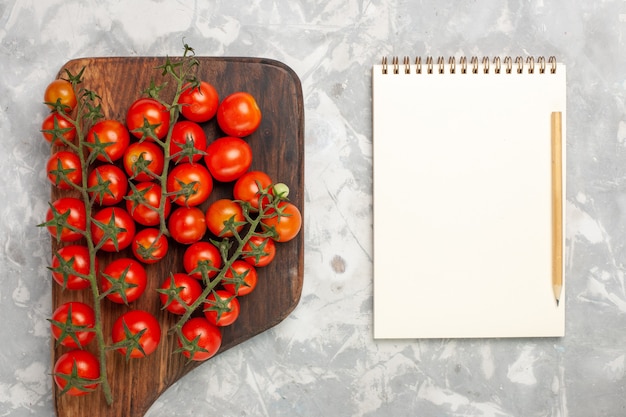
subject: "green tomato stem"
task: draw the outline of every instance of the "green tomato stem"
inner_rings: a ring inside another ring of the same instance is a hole
[[[89,252],[90,268],[89,275],[86,277],[90,283],[95,319],[94,331],[96,336],[97,350],[97,354],[100,366],[100,381],[104,396],[108,405],[112,404],[113,400],[110,386],[107,375],[106,358],[106,344],[103,332],[103,327],[102,312],[99,287],[97,277],[96,265],[97,251],[93,243],[91,232],[91,228],[93,208],[94,201],[90,197],[88,191],[88,184],[89,166],[88,161],[85,155],[89,153],[85,145],[85,129],[83,117],[84,116],[85,98],[78,102],[77,116],[74,125],[76,129],[76,136],[78,139],[77,152],[81,161],[82,177],[82,186],[78,189],[85,204],[86,216],[85,238],[87,247]]]

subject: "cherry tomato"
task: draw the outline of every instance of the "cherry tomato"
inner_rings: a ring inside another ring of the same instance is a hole
[[[267,266],[274,259],[276,252],[276,246],[273,239],[256,236],[252,236],[247,243],[243,246],[242,251],[243,259],[250,264],[257,267]]]
[[[244,174],[250,168],[252,161],[252,151],[250,145],[245,141],[236,137],[222,137],[212,142],[208,145],[204,159],[205,163],[214,179],[221,182],[229,182],[234,181]]]
[[[44,101],[51,109],[55,109],[57,105],[57,102],[60,103],[62,110],[69,114],[76,106],[77,102],[74,90],[72,85],[69,81],[61,79],[56,79],[49,84],[46,89],[44,95]]]
[[[66,143],[70,143],[74,141],[76,136],[76,130],[73,124],[65,117],[60,113],[54,112],[45,117],[42,123],[41,129],[44,139],[51,144],[54,141],[53,145],[58,146],[65,145]]]
[[[90,197],[98,204],[108,206],[114,205],[120,202],[126,194],[128,187],[128,179],[126,175],[118,166],[108,163],[97,166],[91,171],[88,177],[88,189]]]
[[[250,94],[246,92],[236,92],[224,98],[220,104],[217,111],[217,118],[218,124],[222,131],[230,136],[241,137],[247,136],[254,132],[260,125],[262,117],[261,111],[254,97]]]
[[[174,314],[182,315],[186,312],[186,308],[175,298],[175,294],[188,306],[192,305],[201,295],[203,290],[199,282],[195,279],[184,273],[176,273],[165,279],[158,290],[161,303],[165,309]]]
[[[257,285],[258,275],[255,267],[242,260],[235,260],[229,269],[225,274],[222,283],[223,288],[230,293],[237,296],[243,296],[251,293]]]
[[[147,133],[146,139],[151,140],[155,139],[148,133],[150,129],[149,126],[153,129],[152,134],[158,139],[162,139],[166,136],[169,129],[170,119],[170,115],[164,105],[152,98],[140,98],[131,104],[126,115],[126,121],[128,129],[133,136],[140,139]]]
[[[148,181],[153,180],[162,174],[164,167],[164,154],[162,148],[153,142],[145,141],[141,142],[133,142],[126,150],[123,157],[123,162],[124,168],[129,177],[137,181]]]
[[[86,229],[86,210],[83,201],[77,198],[71,197],[62,197],[52,203],[52,207],[48,209],[46,217],[46,223],[50,222],[54,217],[54,211],[60,215],[64,215],[67,211],[69,213],[63,224],[59,224],[61,227],[60,232],[55,225],[48,225],[47,228],[50,234],[62,242],[72,242],[81,239]]]
[[[208,277],[214,277],[218,272],[222,264],[222,259],[218,248],[210,242],[201,241],[191,244],[185,251],[183,257],[183,265],[186,272],[192,277],[199,280],[202,280],[202,273],[198,268],[202,263],[206,263],[206,266],[214,268],[207,270]]]
[[[272,184],[271,178],[265,173],[261,171],[250,171],[243,174],[234,184],[233,193],[235,199],[238,200],[244,201],[250,204],[253,209],[259,209],[260,189],[271,191],[269,188]],[[263,203],[267,203],[267,199],[266,201]]]
[[[214,117],[217,111],[219,101],[219,97],[215,88],[207,82],[202,81],[198,87],[194,88],[189,84],[183,85],[183,91],[179,98],[178,103],[182,105],[181,112],[186,119],[198,123],[202,123],[207,121]]]
[[[51,156],[47,163],[47,177],[51,183],[60,189],[67,190],[74,188],[71,184],[79,186],[82,185],[82,171],[80,158],[76,153],[68,151],[58,151]]]
[[[262,219],[261,221],[265,229],[269,229],[273,228],[276,233],[275,241],[286,242],[296,237],[300,230],[302,223],[302,218],[299,209],[292,203],[285,201],[278,202],[278,213],[272,208],[266,211],[266,215],[272,215],[272,217]]]
[[[127,304],[136,300],[144,293],[147,285],[147,274],[140,262],[129,258],[118,258],[109,263],[102,272],[100,279],[101,292],[111,301],[120,304]]]
[[[127,330],[132,337],[143,331],[143,334],[139,337],[138,346],[133,346],[129,352],[127,347],[118,347],[117,351],[129,358],[140,358],[149,355],[154,352],[157,348],[161,338],[161,330],[158,320],[150,313],[143,310],[130,310],[118,318],[114,323],[112,329],[112,339],[115,344],[128,339]]]
[[[138,260],[146,264],[150,264],[155,263],[164,258],[168,251],[169,245],[168,239],[165,235],[160,233],[158,229],[154,228],[146,228],[136,233],[131,248],[134,255]]]
[[[96,159],[100,161],[104,161],[113,162],[121,158],[128,147],[130,143],[130,137],[128,131],[122,123],[116,120],[110,119],[106,119],[98,122],[91,127],[86,137],[87,142],[91,144],[90,152],[97,152]]]
[[[168,194],[172,195],[173,202],[179,205],[190,206],[196,206],[201,204],[207,200],[213,189],[213,182],[208,170],[200,164],[182,163],[172,169],[168,175],[167,182],[167,190]]]
[[[54,380],[59,389],[63,392],[67,388],[66,393],[72,396],[82,396],[94,390],[98,386],[100,375],[100,365],[98,359],[89,351],[76,349],[66,352],[57,359],[53,369]],[[84,384],[78,384],[78,386],[67,387],[69,376],[86,380]]]
[[[151,182],[140,182],[129,192],[126,198],[126,208],[136,222],[142,225],[149,226],[155,226],[160,224],[160,216],[157,210],[161,203],[162,193],[162,189],[159,184]],[[171,204],[170,200],[166,198],[164,205],[164,216],[167,217],[171,209]]]
[[[51,331],[53,336],[61,345],[71,348],[82,348],[89,344],[95,337],[95,332],[88,330],[93,328],[95,324],[95,317],[94,310],[87,304],[75,301],[65,303],[61,305],[53,312],[51,320]]]
[[[212,203],[207,210],[206,215],[206,223],[209,231],[218,237],[232,237],[234,234],[233,229],[240,233],[244,225],[245,219],[241,205],[234,201],[227,199],[221,199]],[[226,228],[226,224],[233,226],[230,228]]]
[[[78,275],[89,276],[91,264],[88,247],[81,245],[69,245],[59,249],[52,258],[51,265],[52,277],[58,284],[70,290],[76,290],[85,289],[90,287],[90,281]],[[94,271],[98,272],[99,268],[97,256],[96,258]]]
[[[225,290],[216,290],[207,296],[207,299],[204,304],[204,314],[209,323],[220,327],[227,326],[235,322],[239,315],[240,307],[239,300],[231,293]]]
[[[136,230],[134,221],[127,211],[119,207],[105,207],[99,211],[93,216],[93,220],[91,226],[91,231],[93,243],[102,250],[108,252],[117,252],[126,248],[131,244]],[[105,235],[103,228],[117,228],[115,235],[115,239],[112,239],[110,235]],[[97,222],[101,223],[105,226],[98,225]]]
[[[204,235],[206,231],[206,220],[203,212],[198,207],[180,207],[173,211],[168,220],[168,229],[173,239],[177,242],[183,244],[191,244],[199,241]]]
[[[185,322],[181,329],[182,334],[185,339],[185,346],[189,347],[183,350],[182,354],[189,359],[196,361],[204,361],[214,356],[218,351],[221,345],[222,337],[220,329],[216,326],[212,325],[209,321],[202,317],[194,317]],[[179,347],[184,347],[179,335],[178,343]]]
[[[200,160],[204,154],[207,145],[206,134],[200,125],[194,122],[182,120],[176,123],[173,128],[170,145],[170,154],[175,163],[186,162],[196,162]]]

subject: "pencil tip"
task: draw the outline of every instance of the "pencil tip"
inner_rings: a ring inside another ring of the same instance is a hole
[[[559,299],[556,299],[556,305],[558,308],[559,304]]]

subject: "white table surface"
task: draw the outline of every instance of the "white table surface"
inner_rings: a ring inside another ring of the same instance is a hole
[[[291,67],[301,79],[304,96],[306,133],[305,276],[302,298],[294,312],[278,326],[212,359],[178,382],[153,405],[147,416],[398,416],[581,417],[626,415],[626,285],[624,276],[626,245],[626,1],[475,0],[471,1],[430,0],[200,1],[0,0],[0,171],[4,176],[0,189],[0,416],[53,416],[48,317],[52,308],[48,233],[35,227],[46,213],[49,191],[44,168],[49,150],[38,131],[46,110],[40,105],[44,88],[68,59],[91,56],[156,56],[180,54],[182,38],[202,56],[251,56],[277,59]],[[568,66],[567,278],[566,335],[563,339],[441,340],[374,341],[372,335],[372,191],[371,66],[385,55],[488,55],[555,55]]]

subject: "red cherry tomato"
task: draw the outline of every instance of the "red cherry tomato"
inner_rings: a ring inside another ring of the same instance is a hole
[[[274,240],[267,237],[266,238],[258,236],[252,236],[242,249],[242,255],[244,260],[253,266],[260,267],[267,266],[274,259],[276,252],[276,246]]]
[[[50,222],[55,217],[55,213],[59,216],[69,212],[63,224],[58,224],[62,227],[58,231],[56,225],[48,225],[47,228],[50,234],[62,242],[72,242],[82,238],[86,228],[86,210],[83,201],[77,198],[71,197],[62,197],[52,203],[47,212],[46,219],[46,223]]]
[[[164,308],[173,314],[182,315],[186,312],[186,307],[179,302],[175,297],[176,293],[180,299],[186,306],[190,306],[199,298],[202,293],[202,288],[199,282],[195,279],[186,274],[180,273],[176,273],[165,279],[158,290],[160,301]]]
[[[86,139],[88,143],[92,144],[90,150],[92,152],[97,152],[96,160],[103,161],[114,162],[123,156],[130,143],[130,137],[128,131],[122,123],[116,120],[110,119],[98,121],[94,126],[92,126],[87,135]],[[104,144],[105,146],[97,144]]]
[[[108,206],[114,205],[120,202],[127,193],[128,185],[128,179],[126,175],[118,166],[109,163],[100,165],[93,169],[89,175],[88,180],[89,195],[98,204]]]
[[[82,348],[89,344],[96,334],[92,330],[95,324],[95,317],[94,310],[88,305],[83,302],[68,302],[61,305],[53,312],[51,320],[51,331],[55,339],[60,344],[66,347],[73,348]]]
[[[89,351],[76,349],[65,353],[58,358],[53,369],[54,380],[57,386],[62,391],[66,389],[70,375],[85,380],[85,383],[70,388],[66,391],[69,396],[81,396],[87,394],[95,389],[99,383],[100,373],[100,365],[98,359]]]
[[[108,252],[118,252],[128,247],[132,242],[136,230],[134,221],[127,211],[119,207],[105,207],[99,211],[93,216],[93,220],[91,226],[91,231],[93,243],[102,250]],[[104,229],[110,228],[114,231],[116,230],[114,239],[109,235],[105,235]]]
[[[222,327],[230,325],[235,322],[239,315],[240,307],[239,300],[231,293],[225,290],[217,290],[208,295],[207,299],[204,304],[204,314],[206,318],[211,324]]]
[[[199,268],[205,262],[207,267],[216,268],[214,269],[207,269],[208,277],[214,277],[218,272],[222,264],[222,259],[218,248],[210,242],[201,241],[191,244],[185,251],[183,257],[183,265],[186,272],[192,277],[199,280],[202,280],[202,274]]]
[[[70,290],[78,290],[85,289],[90,287],[90,282],[81,276],[89,276],[91,264],[88,247],[81,245],[68,245],[58,250],[52,258],[51,265],[52,277],[58,284]],[[97,273],[99,269],[98,259],[96,256],[94,269]]]
[[[148,181],[153,180],[162,174],[164,167],[164,154],[162,148],[153,142],[145,141],[141,142],[133,142],[126,150],[123,157],[123,162],[124,168],[129,177],[137,181]]]
[[[182,354],[189,359],[196,361],[204,361],[214,356],[218,351],[221,345],[222,337],[220,329],[216,326],[212,325],[209,321],[202,317],[193,317],[186,322],[182,327],[181,331],[184,338],[186,339],[184,345],[179,336],[178,342],[178,346],[183,348]]]
[[[287,201],[278,202],[278,212],[272,208],[266,211],[266,215],[272,215],[272,217],[262,219],[261,221],[265,229],[269,229],[273,228],[276,234],[274,238],[277,241],[286,242],[296,237],[300,230],[302,223],[302,218],[299,209],[293,204]]]
[[[169,245],[168,239],[165,235],[160,233],[158,229],[154,228],[146,228],[136,233],[131,248],[134,255],[138,260],[146,264],[150,264],[155,263],[164,258],[168,251]]]
[[[194,88],[189,84],[183,85],[183,91],[180,96],[178,102],[182,105],[181,112],[186,119],[198,123],[202,123],[207,121],[214,117],[217,111],[219,101],[219,97],[215,88],[207,82],[202,81],[198,87]]]
[[[261,171],[250,171],[243,174],[235,183],[233,190],[234,199],[244,201],[250,204],[252,208],[257,209],[259,208],[260,191],[262,189],[267,190],[272,184],[272,180],[267,174]],[[267,203],[267,199],[266,201],[263,203]]]
[[[205,163],[214,179],[221,182],[229,182],[234,181],[240,177],[250,168],[252,161],[252,151],[250,145],[245,141],[236,137],[222,137],[210,143],[206,150]]]
[[[53,154],[48,160],[46,169],[48,178],[51,183],[60,189],[67,190],[74,188],[71,184],[78,186],[82,185],[82,170],[80,158],[76,153],[68,151],[60,151]]]
[[[246,92],[236,92],[224,98],[220,104],[217,111],[217,119],[219,127],[229,136],[242,137],[252,134],[260,125],[262,117],[261,111],[254,97],[250,94]]]
[[[53,145],[58,146],[64,145],[68,143],[72,143],[75,139],[76,135],[76,130],[73,124],[65,117],[61,113],[53,112],[46,117],[42,123],[41,129],[44,139],[51,144],[54,141]]]
[[[237,202],[227,199],[221,199],[212,203],[207,210],[206,215],[206,224],[210,232],[219,237],[230,237],[234,236],[233,228],[236,232],[240,232],[244,225],[245,219],[242,208]],[[228,224],[232,226],[230,229],[225,226]]]
[[[125,328],[134,336],[143,331],[138,341],[138,346],[134,346],[129,352],[127,347],[120,347],[116,350],[128,358],[140,358],[152,354],[158,347],[161,337],[161,329],[158,321],[151,313],[141,310],[130,310],[118,318],[114,323],[112,329],[112,339],[114,344],[128,339]]]
[[[198,207],[180,207],[173,211],[168,220],[168,229],[173,239],[177,242],[183,244],[191,244],[199,241],[204,235],[206,231],[206,220],[203,212]]]
[[[103,294],[107,293],[106,298],[113,302],[120,304],[127,304],[136,300],[144,293],[147,285],[147,274],[140,262],[129,258],[118,258],[109,263],[102,272],[100,279],[100,287]]]
[[[251,293],[255,288],[257,284],[258,276],[257,272],[254,266],[242,260],[235,260],[229,269],[225,274],[222,283],[223,288],[230,293],[237,296],[243,296]]]
[[[61,79],[56,79],[48,85],[44,93],[44,102],[52,109],[57,108],[57,104],[59,104],[64,112],[69,113],[76,107],[77,101],[75,93],[72,85],[69,81]]]
[[[170,119],[170,115],[165,106],[154,99],[150,98],[140,98],[131,104],[126,115],[126,121],[128,129],[132,135],[139,139],[143,138],[144,134],[147,134],[145,139],[154,140],[148,133],[152,128],[152,134],[158,139],[162,139],[166,136],[169,129]]]
[[[128,212],[137,223],[147,226],[155,226],[160,224],[160,216],[157,210],[161,203],[162,193],[162,189],[159,184],[151,182],[140,182],[129,192],[126,198],[126,208]],[[171,202],[167,198],[164,203],[164,216],[167,217],[171,210]]]
[[[168,174],[167,183],[167,190],[168,194],[172,195],[173,202],[179,205],[190,206],[196,206],[201,204],[207,200],[213,189],[213,182],[208,170],[200,164],[182,163],[173,168]]]
[[[176,123],[173,128],[170,145],[170,155],[175,163],[186,162],[197,162],[203,157],[207,145],[206,134],[200,125],[194,122],[182,120]]]

